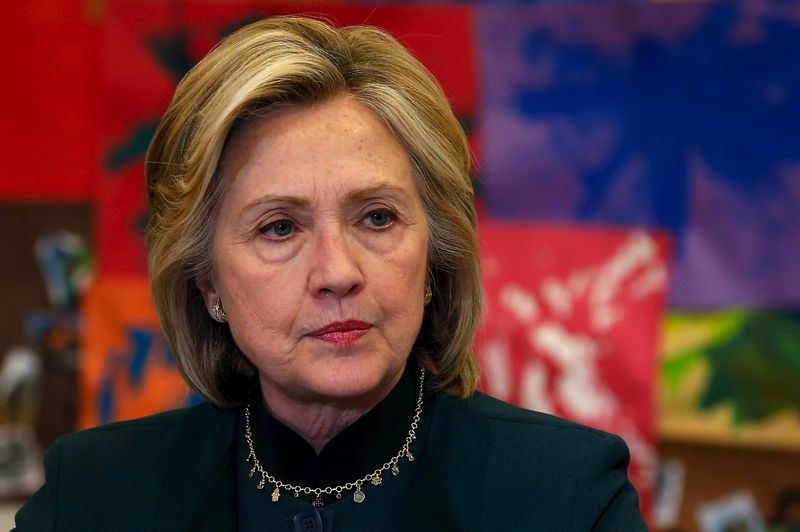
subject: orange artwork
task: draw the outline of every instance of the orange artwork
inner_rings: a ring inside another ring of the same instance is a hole
[[[84,328],[79,366],[79,407],[78,428],[82,429],[113,421],[129,419],[155,413],[184,405],[189,395],[188,389],[180,375],[174,359],[166,346],[154,312],[145,278],[105,276],[95,279],[84,300]]]

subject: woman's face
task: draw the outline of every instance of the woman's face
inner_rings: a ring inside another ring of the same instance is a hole
[[[421,325],[427,265],[428,225],[407,154],[384,125],[356,101],[343,97],[314,106],[281,109],[242,128],[229,143],[223,163],[227,187],[217,213],[213,246],[214,278],[200,285],[209,308],[220,297],[237,346],[258,369],[264,396],[306,403],[356,399],[385,394],[399,378]]]

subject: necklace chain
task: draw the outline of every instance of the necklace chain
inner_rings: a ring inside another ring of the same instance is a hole
[[[267,471],[260,462],[255,452],[252,435],[250,405],[245,405],[245,437],[249,451],[247,462],[254,463],[248,475],[251,479],[258,472],[261,477],[257,486],[257,490],[263,490],[267,484],[276,486],[271,495],[272,503],[278,503],[282,490],[293,493],[295,497],[299,497],[301,493],[307,495],[312,494],[316,496],[312,504],[316,507],[323,507],[322,494],[328,495],[335,494],[337,499],[341,499],[344,492],[355,490],[352,497],[356,503],[362,503],[365,499],[365,495],[361,488],[368,483],[377,486],[382,482],[381,475],[389,469],[395,477],[400,473],[399,464],[404,456],[410,462],[415,460],[410,448],[412,443],[416,438],[416,434],[422,411],[425,370],[421,368],[420,373],[419,392],[411,424],[404,443],[399,451],[389,460],[372,472],[356,480],[335,486],[330,486],[323,488],[313,488],[306,486],[301,486],[279,480]]]

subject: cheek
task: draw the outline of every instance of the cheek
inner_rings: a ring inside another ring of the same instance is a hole
[[[284,293],[285,285],[281,287],[265,283],[259,284],[249,285],[243,284],[237,292],[234,315],[229,317],[229,327],[235,343],[246,357],[257,367],[262,369],[270,367],[283,366],[289,362],[296,343],[293,333],[297,316],[297,298],[287,297]]]
[[[408,252],[398,252],[391,260],[384,263],[377,270],[373,276],[386,311],[390,316],[409,320],[409,327],[414,326],[421,318],[423,310],[423,295],[427,269],[426,252],[419,252],[417,245]]]
[[[415,342],[421,326],[424,313],[424,306],[422,300],[422,282],[417,283],[407,283],[404,290],[398,289],[399,283],[391,285],[383,293],[384,298],[382,308],[385,320],[382,329],[391,351],[407,355]],[[419,289],[415,286],[419,284]]]
[[[270,268],[260,267],[250,269],[244,261],[228,269],[225,273],[223,289],[230,302],[225,305],[231,309],[231,321],[234,334],[244,338],[251,336],[288,334],[297,313],[297,307],[300,299],[297,293],[297,277],[282,275]]]

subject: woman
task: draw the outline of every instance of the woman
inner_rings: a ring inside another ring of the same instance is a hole
[[[47,483],[17,515],[18,530],[644,530],[635,491],[626,478],[628,452],[620,438],[538,413],[518,409],[475,392],[477,370],[471,347],[482,303],[468,145],[442,93],[425,69],[385,32],[365,27],[336,28],[315,20],[288,17],[262,20],[231,34],[183,79],[150,147],[146,173],[151,219],[147,235],[152,292],[165,335],[189,385],[211,402],[192,408],[94,429],[62,438],[45,456]]]

